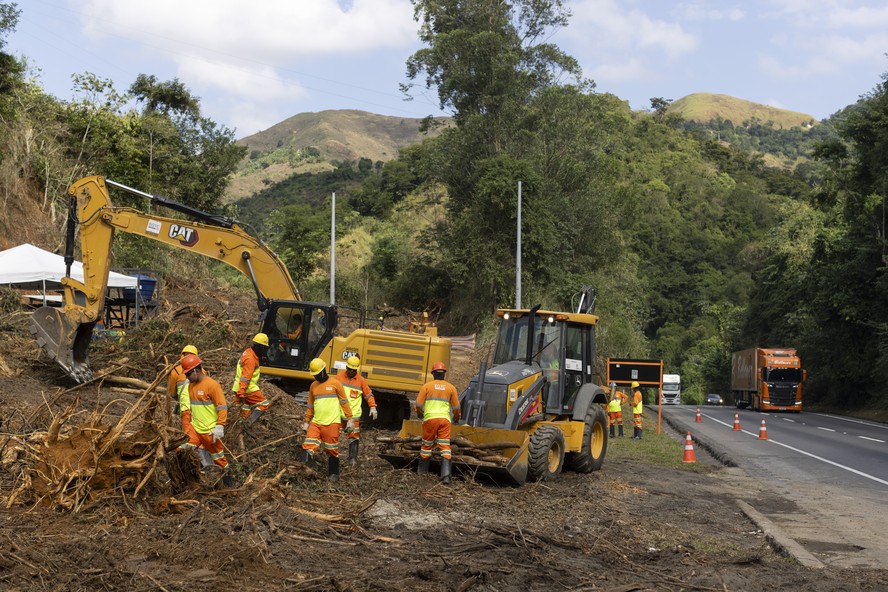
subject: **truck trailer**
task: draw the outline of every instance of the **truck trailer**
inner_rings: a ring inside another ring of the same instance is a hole
[[[800,412],[802,408],[802,384],[806,378],[806,371],[802,369],[796,350],[791,348],[753,348],[732,353],[732,364],[731,388],[736,407],[740,409],[749,408],[758,411],[787,411]]]

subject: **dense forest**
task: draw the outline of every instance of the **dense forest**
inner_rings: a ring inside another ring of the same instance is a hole
[[[228,207],[228,213],[249,222],[277,251],[308,298],[326,299],[331,192],[337,193],[337,302],[364,307],[390,306],[439,312],[447,332],[489,334],[495,307],[514,304],[518,181],[522,183],[523,303],[564,309],[582,284],[596,289],[600,356],[663,358],[669,370],[681,373],[690,398],[729,390],[730,352],[750,346],[796,346],[808,371],[807,402],[841,408],[888,407],[888,281],[886,277],[886,192],[888,188],[888,77],[876,82],[869,94],[815,127],[776,130],[759,121],[692,123],[666,113],[654,99],[650,112],[634,112],[617,96],[596,91],[594,82],[583,77],[575,59],[544,40],[570,20],[562,1],[413,0],[423,47],[407,60],[404,93],[431,88],[455,123],[388,162],[339,162],[330,172],[298,175]],[[200,115],[200,104],[183,84],[143,74],[124,92],[88,73],[77,75],[78,98],[66,102],[47,95],[4,43],[21,10],[14,3],[0,2],[0,178],[5,194],[36,201],[51,221],[49,232],[61,237],[65,185],[84,174],[97,174],[210,211],[221,210],[223,189],[245,154],[228,129]],[[159,247],[122,239],[115,247],[116,266],[158,262]],[[19,222],[9,208],[0,218],[3,234]],[[767,154],[787,159],[783,166],[768,166]]]

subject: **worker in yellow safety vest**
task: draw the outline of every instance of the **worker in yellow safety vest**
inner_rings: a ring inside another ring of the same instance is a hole
[[[240,409],[241,417],[246,418],[249,425],[253,424],[269,407],[269,403],[258,384],[260,376],[260,362],[268,348],[269,344],[268,336],[264,333],[257,333],[254,337],[250,346],[242,354],[238,362],[232,390],[235,394],[235,403]]]
[[[636,389],[634,392],[632,404],[633,416],[634,434],[633,439],[642,439],[642,423],[643,397],[641,391],[639,390],[640,384],[636,381],[631,382],[631,388]]]
[[[325,361],[315,357],[310,363],[309,371],[315,379],[310,386],[304,422],[302,427],[306,435],[303,442],[304,460],[307,467],[314,469],[316,455],[321,445],[325,447],[328,457],[328,479],[335,484],[339,479],[339,457],[340,413],[347,417],[347,430],[353,429],[352,411],[342,384],[335,378],[327,373]]]
[[[174,404],[174,415],[181,415],[181,410],[183,392],[187,394],[187,389],[188,381],[182,369],[181,360],[185,358],[188,354],[198,355],[198,349],[193,345],[186,345],[182,348],[179,361],[170,372],[168,384],[168,393]]]
[[[610,437],[615,437],[615,427],[618,428],[619,437],[624,437],[623,429],[622,406],[627,402],[628,398],[626,394],[616,390],[618,385],[614,382],[610,382],[611,396],[608,405],[609,427]]]
[[[227,471],[228,461],[225,457],[222,439],[227,418],[227,403],[219,383],[205,374],[201,366],[202,361],[197,355],[189,354],[181,361],[182,369],[187,379],[188,406],[182,410],[182,422],[183,430],[189,437],[189,441],[180,447],[184,449],[195,449],[206,452],[211,462],[224,470],[223,483],[228,487],[233,486],[233,479]]]
[[[439,448],[442,458],[440,477],[444,484],[450,484],[452,455],[450,443],[451,421],[459,421],[461,414],[457,389],[445,379],[446,365],[442,362],[436,362],[432,368],[433,380],[424,385],[417,396],[415,407],[418,417],[422,419],[422,439],[417,474],[425,474],[429,473],[429,463],[435,444]]]
[[[350,431],[346,430],[349,443],[349,465],[357,465],[360,442],[360,422],[362,414],[362,401],[366,399],[369,409],[370,418],[375,421],[378,416],[376,401],[371,389],[365,378],[359,373],[360,365],[360,359],[356,356],[350,356],[346,361],[346,368],[337,374],[336,378],[342,385],[345,390],[351,408],[354,427]],[[340,418],[342,422],[347,422],[347,418],[343,412]]]

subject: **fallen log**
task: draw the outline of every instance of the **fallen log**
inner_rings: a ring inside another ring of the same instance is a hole
[[[376,436],[376,441],[383,443],[396,444],[403,444],[408,443],[421,442],[421,437],[419,436],[397,437],[399,436]]]
[[[451,443],[465,448],[471,448],[481,450],[503,449],[508,448],[516,448],[517,444],[514,442],[500,442],[478,443],[473,442],[463,437],[458,436],[451,439]]]

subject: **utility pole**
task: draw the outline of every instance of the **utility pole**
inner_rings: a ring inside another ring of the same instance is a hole
[[[517,218],[517,235],[516,258],[516,301],[515,308],[520,310],[522,297],[521,290],[521,276],[522,272],[521,267],[522,239],[522,182],[518,180]]]
[[[335,242],[336,238],[335,235],[336,221],[335,223],[336,210],[335,206],[336,202],[335,191],[332,195],[331,222],[331,238],[330,261],[330,303],[331,305],[335,304]]]

